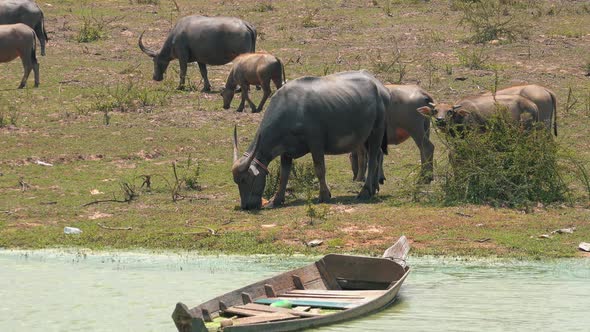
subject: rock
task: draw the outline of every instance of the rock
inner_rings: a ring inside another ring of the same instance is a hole
[[[543,234],[538,236],[540,237],[538,238],[548,238],[546,239],[551,238],[551,236],[547,234]]]
[[[323,240],[319,240],[317,239],[306,243],[307,246],[310,247],[315,247],[321,245],[323,242]]]
[[[590,252],[590,243],[585,242],[581,242],[578,247],[581,250],[586,252]]]
[[[575,231],[575,227],[570,227],[572,228],[566,228],[558,229],[550,233],[553,234],[571,234]]]
[[[83,231],[78,228],[72,227],[64,227],[64,234],[81,234],[82,232]]]

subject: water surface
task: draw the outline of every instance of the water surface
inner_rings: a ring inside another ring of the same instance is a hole
[[[181,301],[192,306],[233,289],[286,270],[305,265],[315,259],[307,257],[280,257],[200,256],[193,254],[168,253],[164,254],[61,251],[16,251],[0,250],[0,331],[175,331],[170,315],[176,302]],[[400,292],[398,300],[392,307],[366,318],[322,328],[315,331],[424,331],[428,330],[447,331],[590,331],[590,259],[573,259],[538,262],[503,260],[484,260],[441,258],[413,258],[409,260],[413,270]]]

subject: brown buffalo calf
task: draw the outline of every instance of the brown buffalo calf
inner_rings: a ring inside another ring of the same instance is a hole
[[[232,100],[237,86],[240,85],[242,97],[240,105],[236,111],[242,112],[247,100],[253,112],[260,112],[271,93],[271,80],[273,81],[277,89],[281,88],[285,79],[284,68],[280,60],[274,56],[266,53],[249,53],[241,55],[234,59],[232,68],[230,72],[224,89],[221,94],[223,97],[223,109],[229,109]],[[263,96],[258,107],[252,102],[248,95],[249,85],[261,85],[263,92]]]
[[[34,70],[35,82],[35,87],[38,87],[39,83],[39,65],[36,56],[36,36],[34,30],[22,23],[6,25],[0,25],[0,63],[9,62],[19,57],[21,58],[24,69],[24,74],[18,89],[24,88],[31,70]]]

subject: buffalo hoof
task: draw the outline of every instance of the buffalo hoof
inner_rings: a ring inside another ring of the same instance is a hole
[[[328,191],[326,192],[320,192],[319,198],[319,202],[322,203],[324,203],[329,202],[329,201],[331,197],[331,193]]]
[[[211,87],[210,85],[208,86],[202,87],[204,88],[200,91],[202,92],[211,92]]]
[[[23,89],[25,86],[25,84],[20,84],[18,87],[18,89]]]
[[[373,195],[370,192],[366,187],[363,187],[363,188],[359,194],[358,193],[357,199],[362,200],[366,200],[370,199]]]
[[[34,86],[36,88],[40,87],[39,86],[39,83],[35,83]]]
[[[283,200],[276,199],[272,198],[267,204],[263,206],[265,209],[269,209],[279,207],[283,205]]]
[[[418,179],[418,184],[430,184],[433,180],[433,176],[420,176],[419,181]]]
[[[242,107],[237,109],[236,108],[236,112],[243,112],[244,108]]]

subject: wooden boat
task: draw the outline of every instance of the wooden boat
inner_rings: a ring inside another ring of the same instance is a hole
[[[252,284],[215,298],[190,309],[184,303],[178,303],[172,315],[178,331],[189,332],[222,331],[227,332],[264,331],[294,331],[344,321],[377,311],[389,305],[394,301],[403,282],[410,272],[405,260],[409,250],[409,244],[405,236],[401,236],[395,244],[386,250],[381,258],[346,255],[330,254],[311,264]]]

